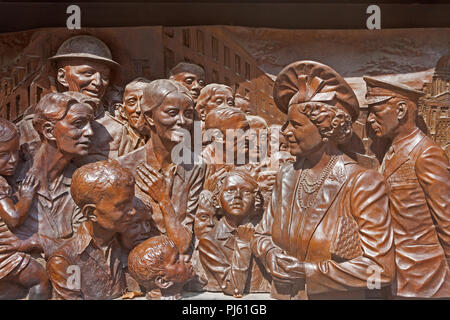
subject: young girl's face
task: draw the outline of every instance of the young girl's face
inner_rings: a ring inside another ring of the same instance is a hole
[[[249,214],[254,206],[255,200],[255,188],[250,183],[246,181],[238,175],[231,175],[225,179],[222,191],[220,195],[220,199],[221,205],[225,213],[225,215],[237,217],[241,217],[242,218]]]
[[[16,169],[18,163],[19,155],[19,137],[15,137],[9,141],[0,143],[0,175],[5,176],[9,176],[13,175]]]

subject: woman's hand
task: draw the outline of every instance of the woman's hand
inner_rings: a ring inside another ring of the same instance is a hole
[[[170,192],[170,184],[168,180],[162,174],[158,172],[146,163],[141,163],[136,170],[137,174],[142,181],[136,180],[136,184],[145,192],[157,202],[159,203],[171,199],[169,198]]]
[[[294,282],[298,280],[304,278],[304,271],[302,272],[303,263],[299,261],[294,257],[284,254],[281,249],[276,248],[269,251],[266,256],[266,263],[268,267],[269,271],[273,277],[279,280],[286,282]]]
[[[291,277],[296,278],[304,278],[305,276],[305,272],[304,263],[299,261],[297,258],[281,253],[276,257],[279,266],[287,273],[290,274]]]

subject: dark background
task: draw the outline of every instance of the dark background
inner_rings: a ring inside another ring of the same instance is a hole
[[[0,32],[11,32],[44,27],[65,27],[68,16],[65,9],[71,4],[78,4],[81,9],[81,27],[116,27],[160,25],[169,26],[200,25],[234,25],[239,26],[302,29],[366,29],[366,8],[371,4],[378,4],[381,9],[381,25],[382,29],[393,28],[427,28],[450,27],[450,0],[409,1],[401,0],[356,1],[280,0],[248,0],[240,1],[226,0],[183,0],[173,1],[137,0],[131,2],[114,0],[104,1],[37,1],[30,0],[26,1],[0,1]]]

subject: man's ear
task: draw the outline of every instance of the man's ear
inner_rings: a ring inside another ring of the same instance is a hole
[[[119,103],[117,108],[121,117],[124,119],[128,119],[128,116],[126,112],[125,107],[122,103]]]
[[[87,220],[95,222],[97,221],[97,215],[95,214],[96,206],[93,204],[87,204],[82,208],[82,212],[83,216],[87,218]]]
[[[50,122],[45,122],[43,126],[43,131],[42,133],[46,140],[49,141],[54,141],[56,140],[54,134],[54,127],[52,123]]]
[[[407,102],[403,100],[402,100],[397,103],[397,116],[398,120],[401,120],[406,119],[408,111]]]
[[[69,88],[69,85],[66,79],[66,70],[63,68],[59,68],[57,74],[57,80],[60,84],[66,88]]]
[[[162,276],[157,276],[155,279],[155,285],[161,289],[167,289],[171,287],[174,283],[172,281],[168,281]]]

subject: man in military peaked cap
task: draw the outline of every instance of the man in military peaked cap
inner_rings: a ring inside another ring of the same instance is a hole
[[[366,97],[369,108],[368,122],[376,136],[387,138],[391,141],[390,147],[384,157],[380,170],[390,187],[390,210],[392,215],[396,253],[396,265],[397,277],[394,287],[394,293],[397,297],[414,298],[437,298],[450,297],[450,273],[449,269],[450,247],[450,175],[448,159],[442,149],[416,126],[417,102],[423,93],[403,85],[380,80],[369,77],[364,77],[367,87]]]
[[[115,68],[120,65],[112,59],[111,51],[104,42],[90,35],[79,35],[70,38],[63,42],[54,56],[50,57],[49,60],[54,62],[57,70],[56,79],[59,85],[59,91],[75,91],[80,92],[98,101],[98,106],[96,112],[96,119],[93,124],[94,135],[92,147],[88,156],[79,160],[80,164],[99,160],[105,160],[111,158],[116,158],[128,152],[131,146],[124,125],[108,113],[106,113],[102,101],[110,81],[111,75]],[[32,115],[25,118],[19,125],[20,131],[25,133],[24,138],[20,143],[27,143],[38,137],[33,132],[31,124]]]

